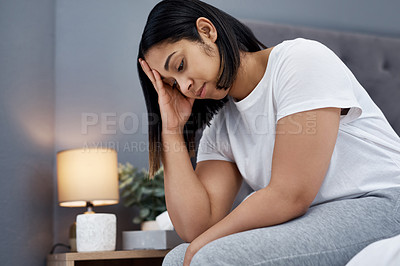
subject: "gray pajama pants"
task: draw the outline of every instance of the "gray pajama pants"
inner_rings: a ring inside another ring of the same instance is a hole
[[[317,265],[344,265],[362,249],[372,242],[400,234],[400,188],[392,188],[370,192],[358,198],[337,200],[313,206],[303,216],[279,225],[246,231],[234,234],[212,241],[199,250],[192,259],[191,265],[282,265],[286,266]],[[178,246],[168,253],[164,260],[163,265],[182,265],[185,252],[189,244],[185,243]]]

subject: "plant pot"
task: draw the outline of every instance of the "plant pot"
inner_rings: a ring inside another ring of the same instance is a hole
[[[158,223],[154,220],[150,221],[146,221],[142,222],[141,226],[141,230],[143,231],[160,230],[161,230],[158,225]]]

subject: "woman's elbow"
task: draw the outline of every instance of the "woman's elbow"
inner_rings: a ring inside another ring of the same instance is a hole
[[[186,242],[189,243],[191,242],[208,229],[211,226],[208,224],[195,223],[185,222],[187,223],[182,223],[178,226],[179,225],[175,226],[175,230],[181,239]]]
[[[304,216],[302,215],[306,214],[310,206],[308,203],[301,203],[299,207],[298,205],[297,212],[297,217]]]
[[[297,197],[294,197],[291,202],[293,217],[294,215],[293,219],[305,215],[308,210],[311,204],[309,198],[305,198],[301,196]]]
[[[189,243],[191,242],[199,236],[202,232],[199,232],[192,229],[184,229],[182,230],[176,230],[176,231],[179,236],[184,242]]]
[[[288,191],[274,190],[278,196],[279,200],[285,205],[282,205],[286,218],[286,219],[291,220],[299,217],[304,215],[308,210],[312,202],[312,199],[310,202],[310,197],[308,194],[295,191],[288,193]]]

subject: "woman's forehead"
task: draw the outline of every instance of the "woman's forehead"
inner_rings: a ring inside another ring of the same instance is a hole
[[[191,47],[196,44],[196,42],[187,40],[183,39],[175,42],[164,41],[151,47],[145,55],[146,58],[150,53],[154,53],[154,52],[158,54],[171,52],[173,49],[174,51],[181,50],[185,50],[189,47]]]
[[[154,68],[160,72],[160,68],[165,69],[166,67],[166,63],[170,62],[176,54],[180,54],[188,49],[188,45],[191,45],[191,42],[186,40],[181,40],[173,43],[169,42],[163,42],[159,44],[155,45],[149,49],[144,58],[151,68]]]
[[[169,54],[179,46],[175,43],[166,43],[165,42],[152,46],[145,55],[145,59],[150,60],[148,59],[153,59],[153,57],[159,59],[163,59],[162,56],[165,55]]]
[[[165,64],[168,63],[169,64],[172,57],[172,56],[177,52],[172,49],[165,49],[154,47],[149,50],[146,54],[144,59],[148,64],[151,69],[154,69],[161,73],[164,72],[165,68]],[[167,61],[169,58],[168,62]]]

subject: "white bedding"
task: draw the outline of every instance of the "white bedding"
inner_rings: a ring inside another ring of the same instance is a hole
[[[383,266],[400,266],[400,235],[375,242],[369,245],[362,250],[345,265],[347,266],[374,266],[378,265]]]

